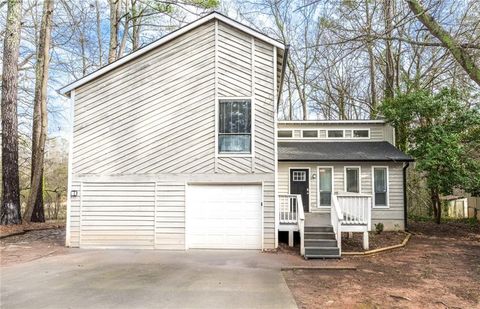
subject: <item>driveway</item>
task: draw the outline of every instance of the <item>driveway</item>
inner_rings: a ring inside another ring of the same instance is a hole
[[[252,251],[203,251],[173,252],[138,250],[85,250],[77,249],[65,255],[54,256],[30,262],[1,268],[1,298],[0,307],[5,308],[176,308],[293,308],[297,307],[281,273],[281,264],[269,254]]]

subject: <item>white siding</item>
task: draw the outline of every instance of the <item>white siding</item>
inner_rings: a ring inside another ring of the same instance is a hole
[[[155,183],[131,182],[83,182],[80,199],[81,204],[80,215],[80,247],[85,248],[134,248],[151,249],[154,245],[154,229]]]
[[[274,47],[220,22],[213,20],[91,81],[75,90],[75,114],[73,146],[73,178],[72,189],[79,191],[80,196],[71,200],[71,247],[122,247],[168,249],[185,249],[185,187],[191,184],[208,182],[225,183],[264,183],[264,248],[269,249],[275,246],[274,197],[274,79],[278,66],[274,62]],[[253,155],[249,157],[224,157],[215,155],[215,96],[229,97],[247,96],[253,99],[255,120],[254,124]],[[110,189],[117,184],[122,188],[111,195],[99,196]],[[121,235],[116,231],[135,230],[135,236]],[[140,195],[135,195],[137,186],[146,186]],[[218,23],[217,46],[215,39],[215,24]],[[131,215],[132,220],[122,220]]]
[[[383,162],[375,163],[347,162],[343,163],[333,162],[293,163],[279,162],[279,194],[287,194],[289,189],[289,167],[299,167],[310,168],[310,173],[317,175],[316,179],[310,178],[310,196],[310,211],[325,211],[317,208],[318,172],[317,166],[334,166],[334,192],[345,191],[344,184],[344,166],[361,166],[361,193],[372,194],[372,166],[389,166],[389,208],[385,209],[373,208],[372,213],[372,223],[382,222],[386,229],[403,229],[404,222],[403,183],[402,163],[387,163]]]
[[[156,249],[176,249],[183,250],[185,246],[185,183],[175,182],[157,182],[156,201],[155,226],[155,235],[156,233],[155,246]]]

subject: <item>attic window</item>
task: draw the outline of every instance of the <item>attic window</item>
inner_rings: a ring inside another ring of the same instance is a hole
[[[343,138],[344,136],[344,130],[328,130],[327,135],[328,138]]]
[[[317,138],[318,136],[318,131],[316,130],[306,130],[302,131],[302,137],[305,138]]]
[[[363,129],[359,130],[353,130],[353,137],[356,138],[369,138],[369,133],[370,133],[368,129]]]
[[[277,132],[277,136],[280,138],[292,138],[293,136],[293,132],[290,130],[278,130]]]

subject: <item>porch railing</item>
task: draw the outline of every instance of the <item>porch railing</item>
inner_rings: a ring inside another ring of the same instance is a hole
[[[344,215],[343,214],[341,208],[340,208],[338,199],[336,195],[332,195],[331,211],[330,212],[331,223],[334,231],[337,242],[337,246],[339,249],[339,253],[341,256],[341,242],[342,224]]]
[[[343,225],[367,225],[370,232],[371,228],[371,216],[372,200],[371,195],[362,194],[354,193],[340,193],[335,196],[338,200],[338,204],[340,208],[341,212],[343,216]]]
[[[280,224],[295,224],[298,226],[298,230],[300,234],[301,254],[303,256],[305,251],[304,248],[304,224],[305,218],[302,199],[301,195],[293,194],[283,194],[279,196],[280,211],[279,213],[280,219],[279,217]]]

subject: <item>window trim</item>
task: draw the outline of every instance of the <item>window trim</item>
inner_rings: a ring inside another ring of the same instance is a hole
[[[371,132],[370,128],[352,128],[351,131],[351,138],[354,139],[364,139],[364,140],[372,138],[371,137]],[[354,137],[354,132],[355,130],[360,131],[367,131],[368,133],[368,137]]]
[[[254,111],[255,107],[254,97],[217,97],[216,104],[216,111],[218,111],[215,116],[215,134],[216,146],[215,153],[217,157],[243,157],[250,158],[254,157],[255,149],[254,145],[255,137],[255,127],[254,123],[255,119],[255,115]],[[228,100],[232,101],[239,100],[249,100],[251,107],[251,140],[250,151],[249,153],[245,152],[233,152],[229,153],[225,152],[220,152],[219,139],[220,105],[220,101],[228,101]]]
[[[320,169],[325,168],[330,168],[332,172],[331,175],[331,188],[332,186],[331,195],[331,203],[333,203],[333,198],[335,187],[334,166],[317,166],[317,184],[316,182],[317,190],[317,205],[316,205],[318,209],[326,209],[331,207],[331,205],[327,206],[328,205],[323,205],[325,206],[320,205]]]
[[[326,129],[326,139],[345,139],[345,133],[346,129]],[[342,137],[329,137],[329,132],[331,131],[342,131],[343,133]]]
[[[344,166],[344,191],[348,193],[358,193],[356,192],[351,192],[347,191],[347,169],[350,168],[354,168],[358,169],[358,184],[359,190],[358,194],[362,193],[362,179],[361,166]]]
[[[389,170],[389,166],[386,166],[374,165],[371,170],[372,192],[372,208],[381,209],[389,209],[390,207],[390,203],[389,199],[390,193],[390,187]],[[382,205],[376,206],[375,201],[375,186],[374,188],[375,180],[375,176],[374,172],[375,168],[384,168],[386,171],[386,185],[387,189],[386,196],[386,205]]]
[[[301,139],[319,139],[319,130],[317,129],[302,129],[301,132]],[[318,134],[317,135],[316,137],[304,137],[304,131],[314,131]]]

